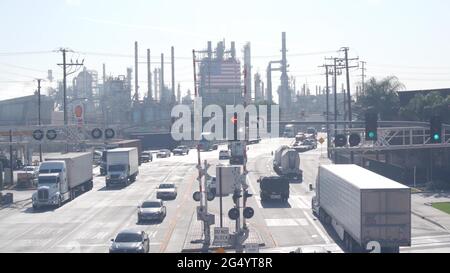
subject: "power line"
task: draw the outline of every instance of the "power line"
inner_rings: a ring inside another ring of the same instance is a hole
[[[26,70],[37,72],[43,73],[47,73],[48,71],[41,70],[27,67],[20,66],[6,63],[0,63],[0,65],[16,68]]]
[[[53,51],[32,51],[30,52],[0,52],[0,56],[9,56],[26,55],[31,55],[46,54],[53,53]]]

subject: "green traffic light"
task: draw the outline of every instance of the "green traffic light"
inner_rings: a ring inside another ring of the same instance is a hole
[[[440,139],[440,138],[439,134],[434,134],[434,136],[433,137],[435,141],[439,141]]]
[[[371,138],[371,139],[375,138],[375,132],[371,131],[370,133],[369,131],[369,138]]]

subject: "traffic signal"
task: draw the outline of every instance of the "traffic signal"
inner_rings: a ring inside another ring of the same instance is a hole
[[[366,141],[377,141],[378,139],[378,133],[377,135],[378,127],[378,114],[374,112],[367,112],[365,116],[365,137]]]
[[[235,112],[232,119],[233,127],[233,140],[236,141],[238,140],[238,117],[236,112]]]
[[[343,134],[340,134],[335,136],[335,140],[334,141],[335,147],[342,147],[346,146],[347,142],[347,136]]]
[[[442,143],[442,120],[440,116],[433,116],[430,121],[430,142],[434,144],[441,143]]]

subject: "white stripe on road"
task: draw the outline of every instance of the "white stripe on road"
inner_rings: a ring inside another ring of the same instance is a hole
[[[269,227],[280,227],[299,226],[308,226],[309,224],[307,220],[303,218],[300,218],[296,219],[265,219],[266,225]]]
[[[318,227],[313,219],[309,216],[307,212],[303,211],[303,212],[305,216],[312,225],[316,230],[325,242],[326,244],[330,244],[331,242],[331,241],[322,230]]]

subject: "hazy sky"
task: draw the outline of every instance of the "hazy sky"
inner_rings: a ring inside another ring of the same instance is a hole
[[[191,53],[193,49],[204,49],[209,39],[215,44],[224,38],[228,47],[231,41],[236,41],[238,52],[241,57],[243,44],[251,41],[253,60],[253,72],[259,71],[264,74],[268,61],[280,59],[281,31],[287,31],[288,60],[291,74],[297,78],[297,86],[307,82],[314,93],[316,85],[324,86],[325,79],[319,66],[324,63],[324,57],[340,55],[332,52],[344,46],[351,47],[350,55],[367,62],[367,75],[378,77],[396,74],[408,89],[439,88],[450,87],[450,1],[444,0],[338,0],[319,0],[225,1],[203,0],[199,1],[117,0],[0,0],[0,99],[32,94],[36,88],[35,77],[46,78],[48,68],[53,70],[57,79],[63,74],[56,64],[62,61],[61,53],[50,52],[64,46],[78,52],[69,55],[69,59],[85,59],[86,68],[101,71],[102,63],[106,63],[107,74],[116,75],[126,74],[126,67],[133,67],[134,41],[138,41],[143,63],[147,48],[151,48],[154,67],[159,66],[160,53],[164,52],[168,62],[170,57],[170,47],[175,45],[176,61],[176,81],[181,83],[183,91],[193,86],[193,79]],[[140,91],[142,97],[146,91],[146,64],[140,64]],[[360,79],[361,71],[352,70],[352,81],[355,85]],[[166,83],[170,85],[170,69],[166,66]],[[339,85],[344,82],[344,78],[339,78]],[[278,73],[274,77],[278,86]],[[25,52],[31,54],[12,54]]]

